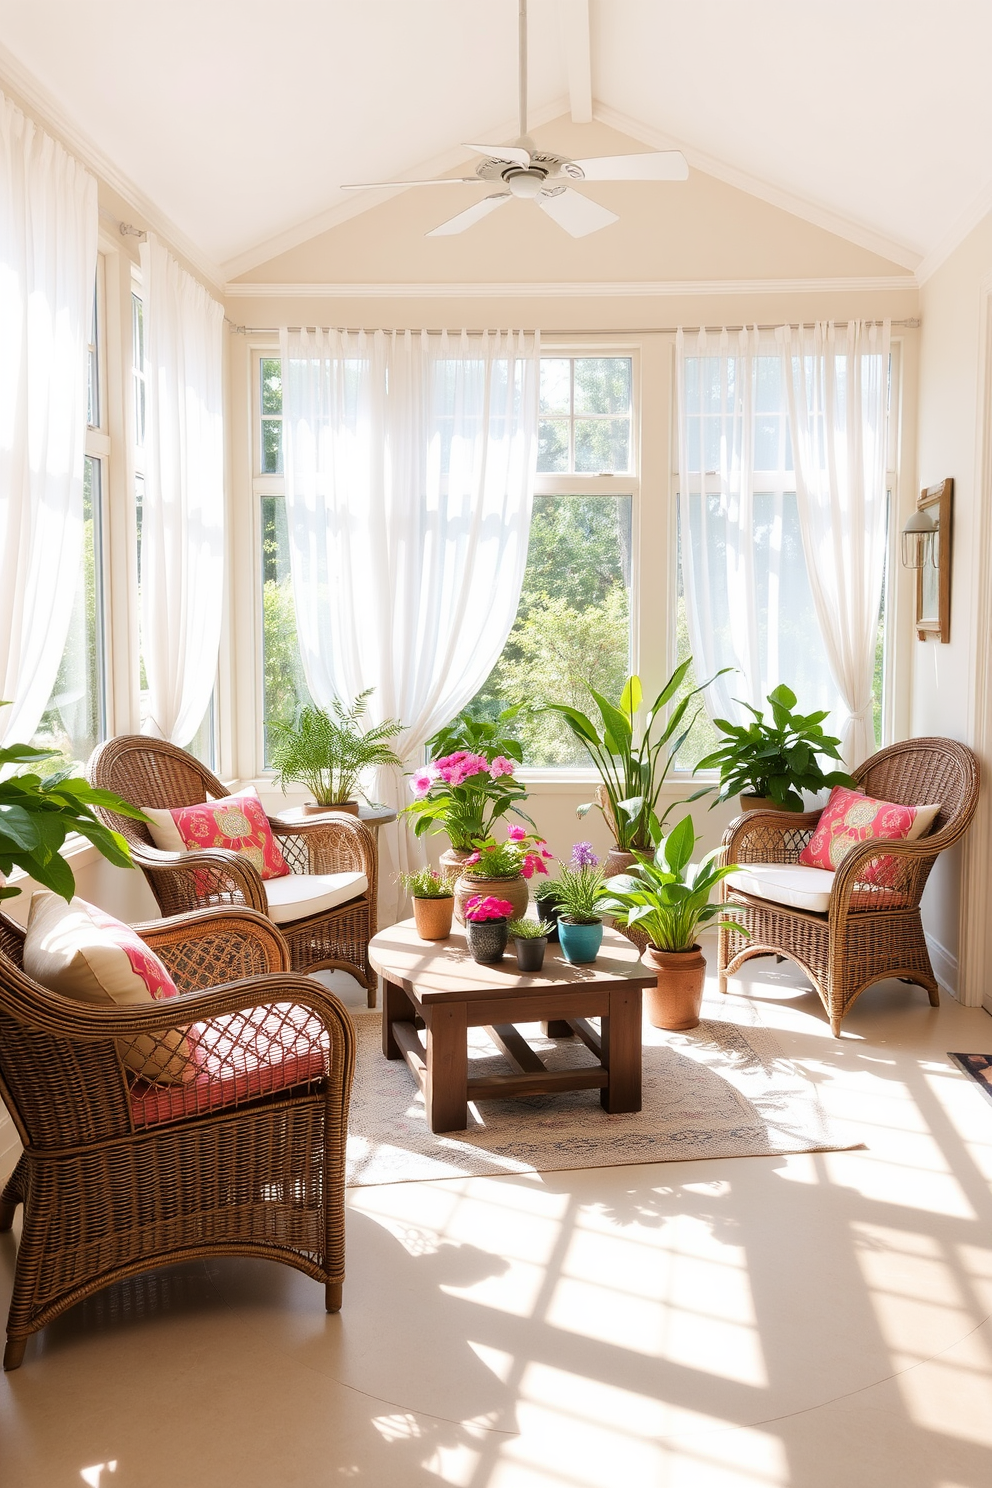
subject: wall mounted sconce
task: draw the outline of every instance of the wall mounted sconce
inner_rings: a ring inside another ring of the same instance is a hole
[[[922,490],[916,502],[917,509],[901,531],[901,557],[903,565],[916,571],[916,627],[919,640],[935,639],[943,643],[949,642],[953,478],[949,478]]]

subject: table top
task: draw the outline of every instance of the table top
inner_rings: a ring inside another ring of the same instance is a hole
[[[501,993],[514,994],[533,989],[560,988],[581,985],[600,990],[619,984],[650,986],[655,984],[658,973],[642,964],[638,949],[614,929],[604,928],[603,946],[595,962],[578,966],[565,961],[559,946],[549,942],[542,971],[527,974],[519,970],[511,947],[500,963],[484,964],[474,961],[467,948],[464,930],[455,924],[448,940],[432,942],[424,941],[417,934],[411,918],[380,931],[369,944],[369,957],[373,968],[391,982],[414,994],[420,1003],[472,999]]]
[[[396,809],[385,806],[377,806],[359,805],[358,819],[370,827],[376,827],[393,822],[398,818]],[[320,820],[320,814],[315,812],[306,812],[300,807],[286,809],[272,815],[273,819],[286,823],[287,825]]]

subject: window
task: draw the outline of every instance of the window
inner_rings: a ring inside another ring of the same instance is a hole
[[[588,683],[615,701],[631,668],[634,505],[637,485],[633,477],[633,364],[630,356],[554,356],[542,358],[538,469],[527,563],[517,616],[501,657],[470,706],[478,716],[493,716],[512,703],[528,704],[515,723],[527,766],[534,768],[586,768],[589,759],[560,718],[538,710],[553,701],[589,710]]]
[[[104,268],[102,256],[98,259],[87,358],[87,426],[83,474],[83,530],[82,553],[68,634],[53,689],[33,740],[35,746],[52,750],[64,763],[82,766],[106,733],[104,606],[103,521],[109,441],[105,429],[102,368],[104,308]]]

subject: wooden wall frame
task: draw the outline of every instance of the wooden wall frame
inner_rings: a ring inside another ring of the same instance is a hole
[[[934,543],[935,565],[929,557],[924,567],[916,570],[916,626],[918,640],[934,639],[942,643],[949,642],[950,624],[950,595],[952,548],[952,513],[953,477],[922,489],[916,503],[917,510],[925,510],[936,524]]]

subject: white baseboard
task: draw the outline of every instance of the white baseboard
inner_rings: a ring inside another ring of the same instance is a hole
[[[925,937],[934,972],[940,988],[959,1001],[958,984],[958,959],[947,950],[935,937],[928,933]]]

